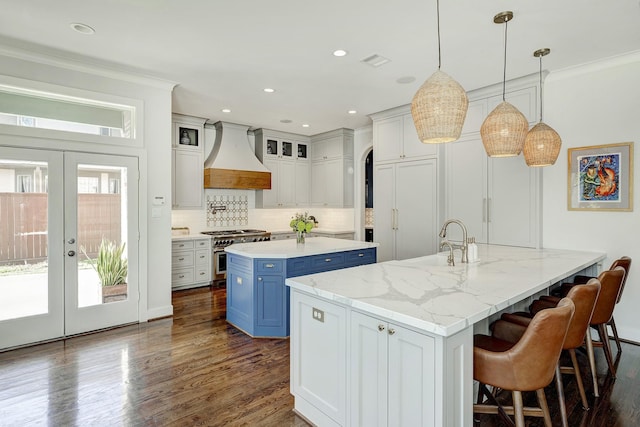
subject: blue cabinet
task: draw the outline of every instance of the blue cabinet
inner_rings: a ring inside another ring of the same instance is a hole
[[[227,255],[227,321],[253,337],[289,337],[289,289],[284,283],[286,278],[373,263],[376,261],[376,248],[366,249],[284,259],[253,258],[231,253]]]

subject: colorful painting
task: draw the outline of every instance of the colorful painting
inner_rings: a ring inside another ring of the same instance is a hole
[[[591,201],[618,202],[620,199],[620,185],[619,181],[620,173],[620,153],[613,154],[581,156],[577,157],[580,167],[580,179],[581,187],[579,196],[581,201]]]
[[[574,148],[568,150],[569,169],[568,204],[569,210],[615,210],[632,211],[632,177],[633,143],[626,143]]]

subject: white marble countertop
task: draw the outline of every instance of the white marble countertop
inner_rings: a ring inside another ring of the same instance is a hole
[[[318,228],[314,228],[310,233],[314,233],[331,234],[333,235],[349,233],[355,233],[354,229],[348,230],[338,230]],[[296,233],[290,228],[287,229],[275,230],[270,231],[271,234],[283,234]]]
[[[186,234],[184,235],[173,235],[172,237],[172,241],[184,240],[203,239],[211,239],[211,236],[204,234]]]
[[[287,285],[330,301],[334,301],[362,311],[442,336],[450,336],[487,317],[555,283],[605,259],[606,254],[602,253],[549,249],[535,249],[490,245],[478,245],[480,262],[469,264],[458,263],[453,267],[447,265],[446,256],[436,255],[400,261],[392,261],[286,279]],[[460,256],[457,251],[456,261]]]
[[[262,242],[240,243],[225,247],[226,252],[232,253],[252,258],[293,258],[321,254],[363,249],[376,247],[380,244],[360,241],[322,237],[307,238],[305,244],[297,244],[295,239],[279,240],[275,240]]]

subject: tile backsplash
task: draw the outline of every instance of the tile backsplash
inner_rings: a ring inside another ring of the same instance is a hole
[[[206,207],[206,220],[208,228],[217,227],[224,227],[247,226],[249,221],[248,199],[246,195],[207,195]]]

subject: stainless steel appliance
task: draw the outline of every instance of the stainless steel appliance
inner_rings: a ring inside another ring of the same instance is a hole
[[[212,279],[214,283],[226,280],[227,260],[227,255],[224,248],[234,243],[240,243],[266,241],[271,240],[271,233],[264,230],[250,229],[240,229],[236,230],[208,231],[200,233],[212,236]]]

